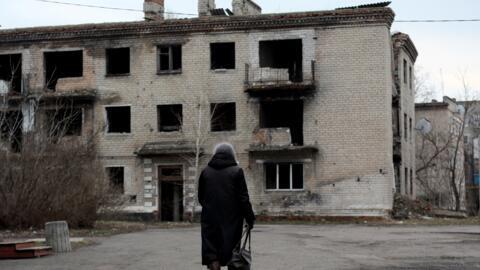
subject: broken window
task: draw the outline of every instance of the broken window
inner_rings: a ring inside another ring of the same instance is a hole
[[[7,91],[12,91],[16,93],[20,93],[22,86],[22,54],[8,54],[6,55],[0,55],[0,82],[7,86]],[[2,94],[1,89],[0,90],[0,94]]]
[[[289,76],[289,80],[293,82],[299,82],[303,81],[303,48],[301,39],[294,39],[290,40],[261,41],[259,45],[260,63],[260,67],[263,68],[288,69]]]
[[[106,168],[107,172],[107,176],[110,184],[110,186],[114,191],[115,193],[124,194],[124,177],[125,179],[124,167],[108,167]]]
[[[210,44],[211,56],[211,69],[215,70],[216,69],[235,69],[235,43],[231,42],[232,43],[214,43]]]
[[[265,166],[266,190],[299,190],[303,189],[304,176],[303,173],[303,164],[297,163],[266,163]]]
[[[226,131],[232,131],[236,130],[236,108],[235,103],[212,103],[211,106],[211,132]]]
[[[4,146],[9,150],[13,152],[20,152],[22,144],[23,136],[22,128],[23,122],[23,114],[19,111],[9,111],[7,112],[0,112],[0,150]]]
[[[176,105],[161,105],[157,106],[158,122],[159,132],[168,132],[181,131],[183,119],[182,104],[178,104]]]
[[[286,101],[264,102],[261,103],[260,118],[260,122],[261,128],[289,128],[293,145],[303,145],[303,100],[297,100],[295,101]]]
[[[164,46],[158,46],[158,73],[173,72],[180,72],[182,68],[182,45],[168,45]]]
[[[107,133],[131,133],[131,108],[128,106],[116,106],[114,107],[106,107],[107,121]]]
[[[80,51],[71,51],[49,52],[44,52],[45,64],[45,73],[46,77],[45,79],[47,88],[54,90],[56,86],[58,79],[62,78],[77,77],[83,77],[83,51],[79,50]]]
[[[46,111],[48,132],[49,136],[53,137],[74,136],[82,136],[83,114],[83,110],[80,108],[67,108],[69,109],[48,110]]]
[[[106,75],[124,75],[130,73],[130,48],[110,48],[106,50]]]
[[[407,65],[407,60],[404,59],[403,62],[403,71],[404,83],[407,84],[408,78],[408,73],[407,69],[408,63]]]

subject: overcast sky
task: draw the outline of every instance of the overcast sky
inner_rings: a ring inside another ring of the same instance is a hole
[[[410,34],[420,54],[416,65],[424,72],[429,74],[430,80],[438,91],[437,97],[448,95],[462,99],[464,90],[460,77],[465,76],[471,90],[471,95],[480,98],[480,74],[480,22],[469,22],[465,23],[395,23],[391,31],[400,31]],[[53,25],[143,20],[143,12],[110,10],[70,6],[41,2],[37,0],[0,0],[0,29]],[[480,0],[393,0],[392,7],[397,15],[396,19],[400,20],[417,19],[480,19]],[[263,8],[263,13],[323,10],[333,9],[338,7],[377,2],[372,0],[256,0]],[[56,0],[58,1],[142,10],[143,0]],[[196,14],[197,0],[165,0],[167,11]],[[216,0],[217,7],[229,8],[232,0]]]

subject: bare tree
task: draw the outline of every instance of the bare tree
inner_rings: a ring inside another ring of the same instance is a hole
[[[424,103],[429,102],[433,99],[434,99],[437,93],[435,87],[431,81],[430,74],[426,72],[420,67],[415,67],[414,77],[415,93],[415,102],[417,102]]]

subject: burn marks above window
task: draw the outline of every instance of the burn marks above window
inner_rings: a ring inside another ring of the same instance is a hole
[[[265,168],[266,190],[302,190],[304,181],[303,168],[303,164],[297,163],[265,163]]]
[[[235,103],[212,103],[211,106],[211,131],[213,132],[228,131],[232,131],[236,130],[236,108]]]
[[[44,53],[45,67],[45,80],[47,88],[54,90],[56,86],[58,79],[62,78],[75,77],[83,77],[83,53],[82,49],[77,51],[68,51],[46,52]]]
[[[161,105],[157,106],[158,122],[159,132],[170,132],[181,131],[183,119],[182,105],[180,103],[176,105]]]
[[[171,73],[180,73],[182,68],[182,45],[162,45],[158,47],[158,74]]]
[[[0,55],[0,82],[7,86],[6,90],[17,93],[21,93],[22,81],[22,54],[8,54],[6,55]],[[1,89],[2,85],[0,85],[0,94],[2,94]]]
[[[109,76],[126,75],[130,74],[130,48],[107,48],[106,51],[106,74]]]
[[[235,69],[235,43],[231,42],[232,43],[214,43],[210,44],[211,60],[211,70],[220,69]]]
[[[114,107],[106,107],[107,129],[107,133],[131,133],[131,108],[128,106],[116,106]]]

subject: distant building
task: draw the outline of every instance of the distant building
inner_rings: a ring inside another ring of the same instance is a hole
[[[235,145],[240,163],[244,167],[255,213],[266,216],[386,216],[391,211],[395,191],[415,197],[414,98],[413,71],[418,52],[407,34],[389,32],[395,14],[385,3],[323,11],[276,14],[261,14],[261,8],[251,0],[233,0],[233,11],[216,8],[214,0],[199,0],[199,18],[183,19],[164,19],[164,0],[147,0],[144,4],[146,21],[0,30],[0,79],[14,82],[7,96],[11,101],[8,110],[21,114],[24,120],[23,132],[37,131],[56,100],[69,100],[81,115],[68,136],[80,138],[88,134],[99,134],[98,151],[112,184],[118,186],[131,201],[126,211],[156,215],[163,220],[179,220],[190,217],[200,210],[196,197],[196,178],[211,156],[213,146],[220,141],[230,141]],[[39,101],[31,97],[41,97],[40,108],[33,117],[26,102]],[[196,155],[200,155],[200,167],[195,166]]]
[[[455,175],[455,182],[456,190],[460,203],[460,209],[465,209],[465,182],[464,159],[464,139],[462,135],[463,107],[458,105],[455,99],[444,97],[442,102],[433,101],[430,103],[419,103],[415,105],[416,115],[416,122],[417,136],[416,141],[417,195],[431,201],[437,207],[447,209],[455,209],[455,191],[452,184],[452,175]]]

